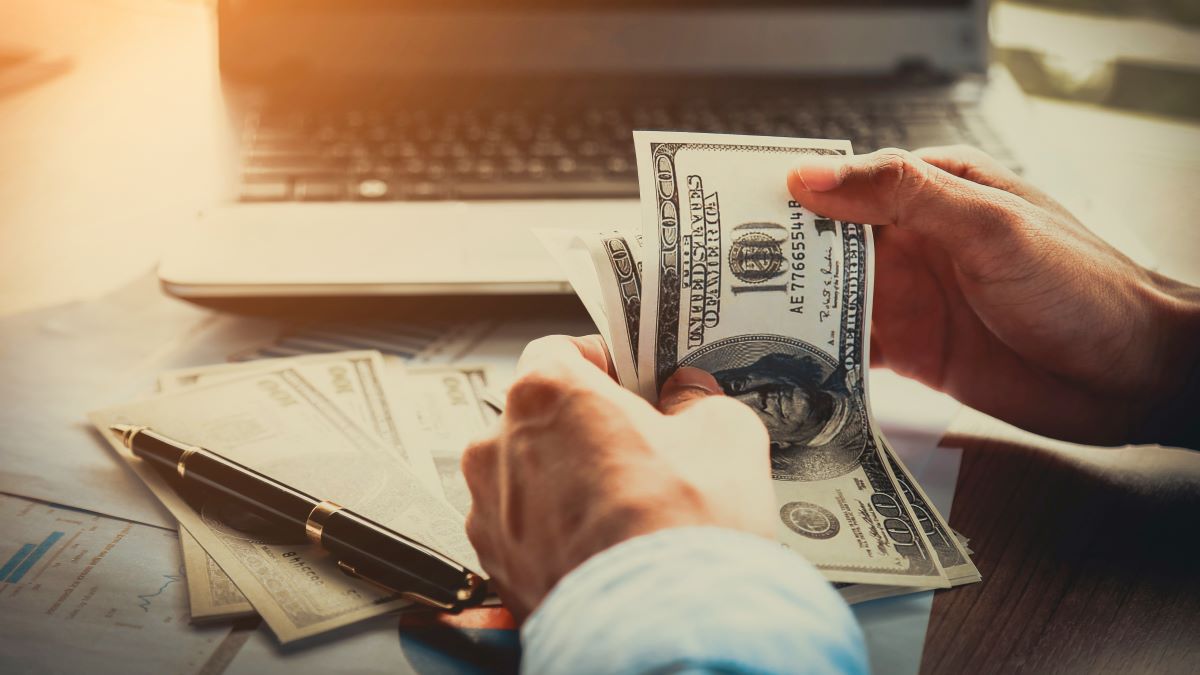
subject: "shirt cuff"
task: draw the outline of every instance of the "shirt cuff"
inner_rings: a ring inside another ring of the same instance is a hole
[[[809,561],[773,541],[741,531],[709,527],[692,527],[663,530],[625,541],[596,555],[562,578],[522,628],[522,671],[530,673],[669,672],[681,671],[762,672],[867,672],[867,662],[862,634],[845,602]]]

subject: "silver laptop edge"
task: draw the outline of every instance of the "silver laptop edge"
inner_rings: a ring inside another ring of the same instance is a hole
[[[596,72],[788,75],[859,75],[892,73],[899,64],[918,64],[948,74],[981,75],[987,64],[986,1],[968,0],[955,7],[950,0],[917,0],[911,7],[789,8],[769,1],[747,8],[731,2],[715,9],[570,11],[475,10],[424,12],[387,23],[356,12],[323,17],[311,26],[300,20],[286,32],[288,39],[241,57],[251,71],[280,57],[270,49],[293,50],[307,44],[319,53],[340,55],[309,66],[333,73],[452,76],[454,72],[538,73],[552,64],[556,72]],[[638,226],[636,199],[574,200],[283,203],[219,205],[185,227],[159,266],[159,276],[166,291],[188,299],[285,296],[542,294],[569,292],[569,285],[527,231],[532,227],[563,226],[591,229]],[[339,49],[338,40],[353,40],[354,49]]]

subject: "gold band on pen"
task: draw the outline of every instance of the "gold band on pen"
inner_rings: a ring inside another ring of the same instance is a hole
[[[202,449],[196,446],[190,446],[183,449],[182,453],[179,458],[176,465],[177,472],[180,479],[184,479],[186,475],[186,462],[189,458],[202,450]]]
[[[126,449],[132,450],[132,446],[133,438],[138,434],[148,429],[148,426],[137,426],[119,425],[118,427],[114,427],[114,430],[121,428],[120,440]]]
[[[319,546],[322,545],[322,535],[325,524],[331,515],[343,509],[343,507],[329,500],[324,500],[317,504],[312,510],[306,519],[305,528],[305,533],[308,539],[314,544]]]

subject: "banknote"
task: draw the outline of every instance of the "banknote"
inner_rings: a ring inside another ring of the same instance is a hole
[[[583,238],[577,231],[547,228],[537,228],[532,231],[563,272],[607,345],[615,345],[610,328],[610,321],[606,307],[602,301],[605,296],[602,280],[594,263],[594,255]]]
[[[408,407],[392,405],[392,401],[403,395],[405,363],[397,357],[385,357],[377,350],[355,350],[235,363],[227,363],[167,371],[159,375],[158,384],[160,392],[170,392],[201,383],[211,383],[252,373],[293,368],[332,402],[383,440],[410,465],[428,489],[437,493],[440,485],[432,457],[419,442],[405,442],[405,429],[412,427],[414,420]]]
[[[190,616],[194,622],[223,621],[254,615],[254,608],[232,580],[207,553],[185,527],[181,523],[178,533],[189,603]]]
[[[634,391],[639,391],[638,376],[638,352],[642,281],[642,238],[640,234],[615,230],[607,232],[580,232],[556,230],[538,232],[542,244],[566,272],[569,281],[597,326],[610,352],[619,383]]]
[[[899,456],[892,448],[884,435],[880,434],[878,439],[886,460],[902,490],[903,494],[946,574],[952,586],[981,581],[981,575],[971,559],[966,544],[965,538],[950,528],[942,515],[929,499],[924,490],[914,478]]]
[[[780,542],[806,555],[831,581],[924,587],[949,585],[948,578],[912,510],[877,437],[866,389],[873,266],[870,229],[817,216],[792,199],[784,181],[797,158],[805,154],[850,154],[849,142],[662,132],[635,132],[644,244],[637,369],[641,395],[653,402],[666,379],[680,367],[694,366],[712,373],[727,393],[757,411],[769,431]]]
[[[487,401],[487,370],[483,366],[417,366],[409,368],[405,374],[406,388],[409,402],[417,420],[415,435],[421,439],[422,446],[431,454],[437,470],[440,486],[450,504],[464,516],[470,511],[471,499],[469,490],[460,469],[462,452],[471,441],[480,436],[496,420],[497,412]]]
[[[340,572],[334,561],[291,532],[283,532],[247,514],[231,511],[221,503],[192,498],[176,489],[180,485],[170,475],[153,470],[131,455],[107,428],[114,423],[145,424],[176,438],[209,448],[312,495],[346,505],[372,519],[428,545],[476,572],[481,569],[465,536],[462,517],[442,497],[427,490],[408,464],[293,369],[248,374],[93,413],[88,417],[121,456],[242,591],[282,643],[321,633],[405,605],[401,599]]]
[[[948,577],[952,587],[981,581],[981,576],[971,559],[967,538],[950,527],[895,451],[890,445],[885,435],[881,434],[878,439],[886,457],[917,519]],[[838,591],[847,602],[853,604],[933,589],[907,586],[894,586],[867,584],[836,584]]]
[[[421,442],[403,440],[401,426],[413,429],[412,421],[404,422],[409,412],[406,406],[395,407],[390,404],[397,396],[393,388],[390,398],[384,391],[401,383],[405,365],[399,358],[385,358],[376,350],[360,350],[177,369],[159,374],[159,391],[166,392],[256,372],[293,368],[354,419],[372,429],[412,466],[427,488],[437,494],[442,492],[432,457]],[[179,533],[188,587],[192,619],[199,621],[231,618],[253,613],[253,607],[215,561],[209,556],[186,528],[181,527]]]

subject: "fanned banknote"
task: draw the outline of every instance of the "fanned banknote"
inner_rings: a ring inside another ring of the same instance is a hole
[[[879,433],[870,410],[866,374],[873,275],[872,242],[869,228],[819,217],[792,200],[784,183],[788,171],[801,154],[850,154],[849,142],[661,132],[634,132],[643,216],[641,236],[629,231],[542,237],[549,250],[564,264],[590,261],[591,276],[575,269],[571,280],[606,338],[623,385],[654,401],[663,382],[679,367],[694,366],[712,372],[728,394],[742,400],[759,414],[770,432],[773,476],[779,512],[779,540],[807,556],[827,577],[866,596],[951,585],[979,578],[969,557]]]
[[[201,384],[209,384],[252,373],[294,368],[348,415],[375,433],[412,467],[426,488],[438,495],[442,494],[437,471],[425,444],[417,439],[403,440],[404,434],[416,432],[415,420],[409,407],[393,405],[404,382],[405,364],[397,357],[383,357],[376,351],[362,350],[270,359],[239,363],[228,363],[167,371],[159,375],[160,392],[170,392]],[[201,621],[234,618],[254,613],[253,607],[216,562],[209,556],[186,528],[181,526],[179,533],[193,620]]]
[[[481,366],[421,366],[411,367],[404,373],[407,395],[406,401],[415,413],[416,422],[412,435],[431,456],[436,469],[440,489],[449,503],[464,516],[470,511],[471,495],[460,469],[462,452],[472,440],[479,437],[495,421],[497,414],[485,401],[487,394],[487,369]]]
[[[562,268],[607,345],[611,347],[611,354],[619,382],[637,392],[638,332],[641,311],[642,243],[641,235],[617,230],[595,233],[542,229],[534,232]]]
[[[308,493],[353,507],[365,516],[427,544],[477,572],[480,567],[465,536],[462,517],[440,495],[429,490],[410,465],[371,431],[367,430],[292,367],[223,380],[90,414],[91,421],[236,585],[283,643],[310,636],[403,606],[405,602],[362,581],[343,575],[331,558],[290,533],[284,534],[244,513],[226,512],[219,502],[188,500],[172,477],[148,467],[129,453],[107,429],[113,423],[146,424],[168,435],[207,447]],[[383,371],[378,362],[371,372]]]

